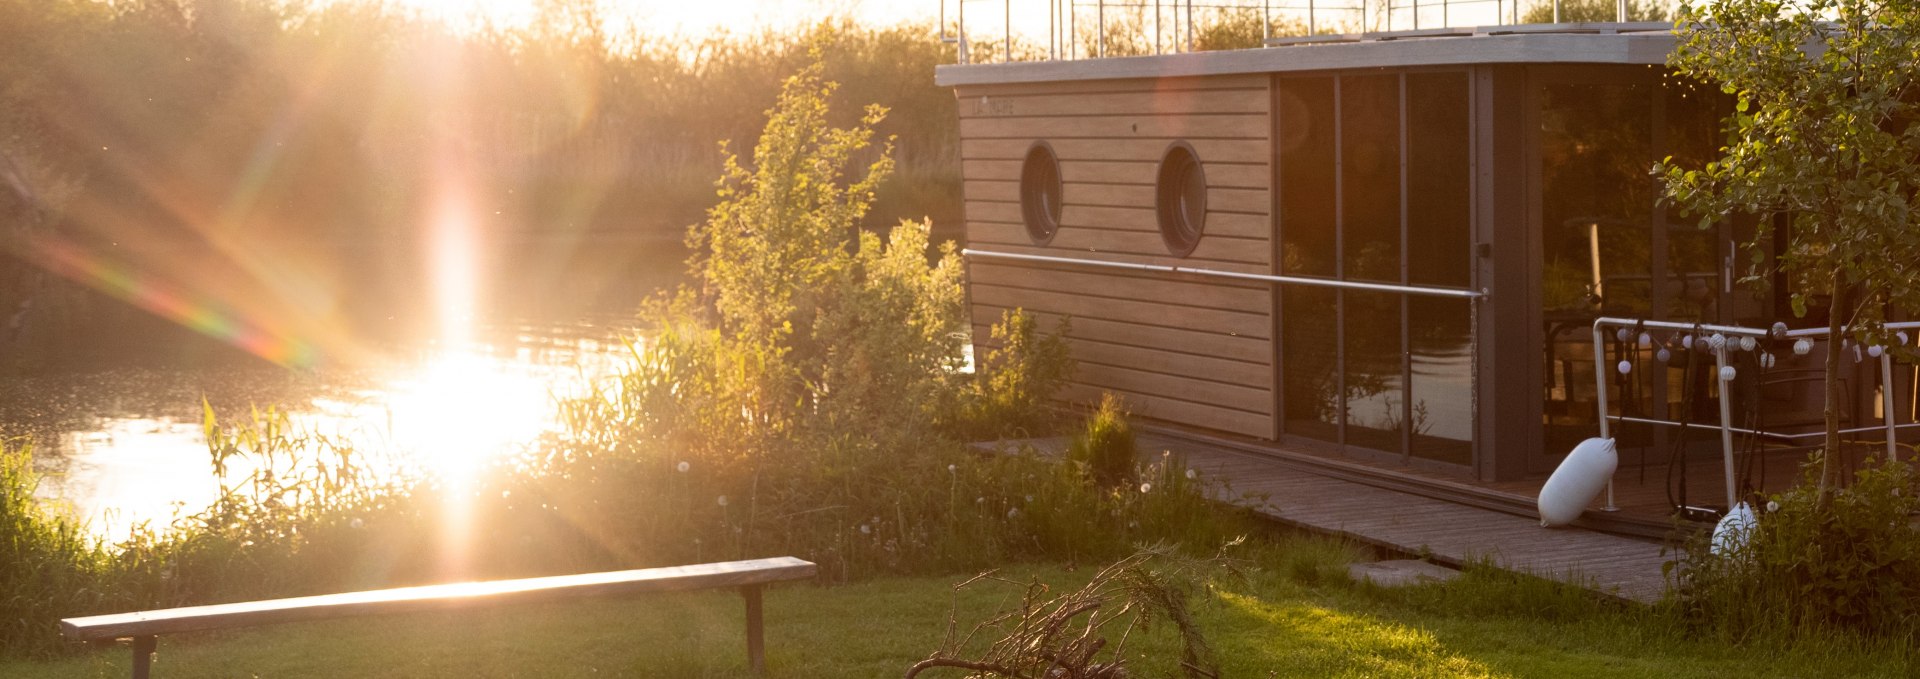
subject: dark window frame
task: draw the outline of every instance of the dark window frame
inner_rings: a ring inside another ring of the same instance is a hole
[[[1183,140],[1172,142],[1162,154],[1156,173],[1155,194],[1155,210],[1160,233],[1170,253],[1177,257],[1187,257],[1196,249],[1204,236],[1208,210],[1208,185],[1203,161],[1191,145]],[[1198,186],[1197,196],[1192,190]]]
[[[1064,213],[1064,183],[1058,156],[1047,141],[1039,140],[1029,146],[1023,158],[1019,187],[1019,199],[1023,223],[1029,237],[1035,245],[1046,246],[1059,233]],[[1050,205],[1045,202],[1050,192],[1052,200]]]

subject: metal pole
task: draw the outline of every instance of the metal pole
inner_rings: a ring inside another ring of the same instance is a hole
[[[1886,433],[1886,461],[1891,462],[1896,459],[1896,429],[1894,415],[1894,408],[1895,400],[1893,392],[1891,361],[1891,352],[1883,352],[1880,358],[1881,368],[1883,415],[1883,422]]]
[[[1097,51],[1097,57],[1104,58],[1106,55],[1106,41],[1104,21],[1104,0],[1097,0],[1096,4],[1097,8],[1096,15]]]
[[[958,63],[968,65],[970,56],[968,43],[965,30],[965,0],[958,0],[956,4],[957,8],[957,24],[956,28],[958,42]]]
[[[1270,0],[1263,0],[1262,16],[1263,22],[1263,42],[1271,38],[1270,11]]]
[[[1734,468],[1729,387],[1731,382],[1720,378],[1727,366],[1726,357],[1726,349],[1724,345],[1714,351],[1716,362],[1716,372],[1714,379],[1719,387],[1719,407],[1721,422],[1720,432],[1723,449],[1723,464],[1724,484],[1727,497],[1727,506],[1730,513],[1737,502],[1737,497],[1734,478]]]
[[[1011,0],[1003,0],[1003,10],[1005,57],[1005,63],[1013,63],[1011,52],[1011,30],[1010,7]]]
[[[1160,0],[1154,0],[1154,9],[1155,15],[1153,24],[1154,26],[1154,52],[1157,56],[1162,53],[1161,40],[1161,13]]]
[[[1187,51],[1192,53],[1195,49],[1193,15],[1193,0],[1188,0],[1187,5],[1186,19]]]
[[[1308,25],[1309,30],[1308,35],[1310,37],[1317,34],[1315,18],[1315,0],[1309,0],[1308,9],[1309,20]]]
[[[1553,5],[1553,22],[1557,24],[1561,22],[1561,0],[1554,0]]]
[[[1066,29],[1067,33],[1066,46],[1067,57],[1070,61],[1074,57],[1077,40],[1076,24],[1077,4],[1076,0],[1067,0],[1066,4],[1067,14]]]
[[[1628,9],[1627,0],[1617,0],[1616,7],[1616,21],[1623,23],[1627,21]]]
[[[968,248],[960,251],[964,258],[981,257],[1022,261],[1053,263],[1129,270],[1192,275],[1353,290],[1363,290],[1425,296],[1472,299],[1481,299],[1488,296],[1488,292],[1453,288],[1432,288],[1403,285],[1246,273],[1193,267],[1086,259],[982,250]]]
[[[1057,0],[1049,0],[1049,60],[1054,60],[1058,58],[1058,50],[1057,45],[1058,29],[1056,25],[1056,21],[1058,14],[1058,7]]]
[[[1596,399],[1598,406],[1599,435],[1603,439],[1611,439],[1608,414],[1608,401],[1606,359],[1604,353],[1604,341],[1601,323],[1596,321],[1593,328],[1596,386]],[[1615,511],[1614,488],[1613,478],[1610,476],[1607,481],[1606,494],[1607,500],[1603,511]]]

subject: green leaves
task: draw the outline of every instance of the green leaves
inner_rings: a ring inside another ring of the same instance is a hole
[[[1747,248],[1758,255],[1755,262],[1784,274],[1792,282],[1793,311],[1804,317],[1809,297],[1860,300],[1833,310],[1832,329],[1856,335],[1877,333],[1887,310],[1920,311],[1920,253],[1920,230],[1913,222],[1913,200],[1920,195],[1920,130],[1910,122],[1920,120],[1920,96],[1915,96],[1920,57],[1911,46],[1920,42],[1920,4],[1882,0],[1726,0],[1708,3],[1684,2],[1669,64],[1680,77],[1717,83],[1737,100],[1724,125],[1729,137],[1719,158],[1700,168],[1684,167],[1669,157],[1654,168],[1670,201],[1704,226],[1734,214],[1790,215],[1791,243],[1784,251],[1773,252],[1773,219],[1760,219]],[[1833,280],[1848,281],[1844,289],[1834,290]]]

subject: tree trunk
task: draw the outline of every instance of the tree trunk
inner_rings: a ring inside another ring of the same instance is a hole
[[[1826,365],[1824,380],[1825,394],[1825,442],[1821,457],[1821,470],[1818,488],[1818,507],[1824,509],[1837,483],[1835,477],[1839,468],[1834,459],[1841,451],[1840,423],[1838,405],[1845,400],[1839,373],[1842,365],[1843,313],[1849,308],[1843,274],[1837,267],[1831,278]]]

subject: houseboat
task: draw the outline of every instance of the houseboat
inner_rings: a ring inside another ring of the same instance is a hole
[[[1148,422],[1250,447],[1361,464],[1419,482],[1529,494],[1581,440],[1598,435],[1604,409],[1619,443],[1620,482],[1634,478],[1651,523],[1688,504],[1726,508],[1721,486],[1758,490],[1752,451],[1809,439],[1723,442],[1712,429],[1803,433],[1818,428],[1820,351],[1796,355],[1784,333],[1733,328],[1824,327],[1823,310],[1795,318],[1784,285],[1747,285],[1751,220],[1702,225],[1665,205],[1651,167],[1664,157],[1702,164],[1717,153],[1729,100],[1716,89],[1676,77],[1664,64],[1677,43],[1670,23],[1618,22],[1446,27],[1270,39],[1260,48],[1100,58],[1092,45],[1058,40],[1038,59],[942,66],[935,79],[957,96],[972,318],[977,339],[1007,310],[1022,307],[1050,324],[1064,318],[1078,369],[1065,396],[1083,402],[1112,391]],[[1843,406],[1849,427],[1912,419],[1912,365],[1882,372],[1870,360],[1846,377],[1856,398]],[[1792,482],[1801,451],[1759,465],[1771,490]],[[1732,380],[1723,380],[1714,356],[1697,352],[1723,326]],[[1649,320],[1653,326],[1595,328],[1601,317]],[[1730,446],[1747,451],[1736,470]]]

